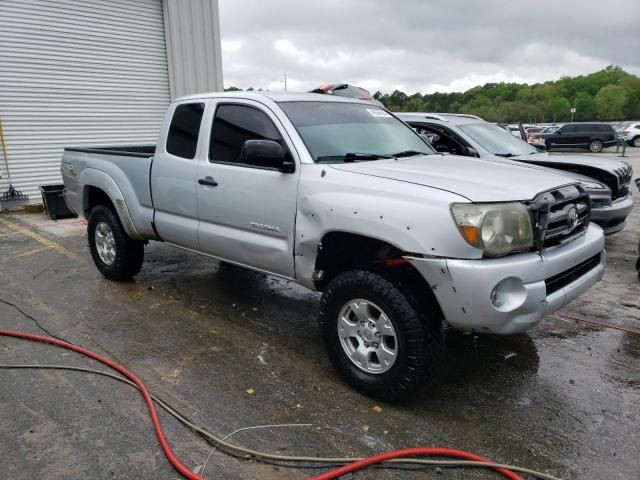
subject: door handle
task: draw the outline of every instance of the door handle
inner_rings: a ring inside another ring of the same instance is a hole
[[[202,178],[198,180],[198,184],[205,186],[210,186],[214,187],[219,185],[218,184],[211,176],[207,176],[204,178]]]

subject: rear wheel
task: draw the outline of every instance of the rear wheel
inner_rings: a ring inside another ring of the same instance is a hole
[[[430,382],[439,365],[443,349],[442,315],[435,302],[416,301],[396,283],[382,273],[363,268],[346,271],[334,278],[327,287],[323,295],[320,322],[329,357],[340,374],[351,386],[365,394],[389,401],[398,401],[411,395]]]
[[[115,213],[106,206],[100,205],[92,209],[88,223],[88,233],[89,245],[92,257],[97,268],[106,278],[116,281],[123,281],[131,279],[140,271],[143,262],[144,252],[144,243],[130,238],[127,234]]]
[[[602,151],[604,146],[602,141],[595,139],[589,142],[588,146],[588,150],[592,152],[593,153],[598,153]]]
[[[640,147],[640,136],[637,136],[633,138],[631,144],[635,147]]]

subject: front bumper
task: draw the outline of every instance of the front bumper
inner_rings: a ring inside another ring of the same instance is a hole
[[[406,257],[430,285],[449,324],[457,329],[499,334],[514,334],[528,330],[540,322],[545,316],[554,312],[583,293],[602,278],[606,262],[606,255],[604,251],[604,236],[601,228],[592,224],[583,236],[563,245],[538,253],[522,253],[494,259],[471,260]]]
[[[625,220],[632,210],[634,203],[630,192],[625,197],[618,199],[607,206],[594,207],[591,212],[591,220],[600,226],[604,231],[605,235],[609,235],[617,232],[621,230],[625,227]]]

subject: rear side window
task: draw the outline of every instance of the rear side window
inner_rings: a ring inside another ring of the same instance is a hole
[[[245,140],[260,139],[273,140],[282,144],[282,137],[271,119],[263,112],[253,107],[243,105],[223,104],[217,108],[212,127],[209,151],[209,161],[216,162],[241,163],[240,153]]]
[[[167,152],[176,156],[188,159],[192,159],[195,157],[199,132],[204,110],[204,103],[181,104],[175,109],[168,133],[166,147]]]

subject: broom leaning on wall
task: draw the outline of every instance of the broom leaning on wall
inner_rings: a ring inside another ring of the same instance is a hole
[[[2,125],[2,121],[0,118],[0,141],[9,184],[9,189],[0,196],[0,211],[6,208],[13,208],[18,207],[28,202],[29,198],[28,196],[20,191],[15,189],[12,183],[12,179],[8,159],[5,139]]]

